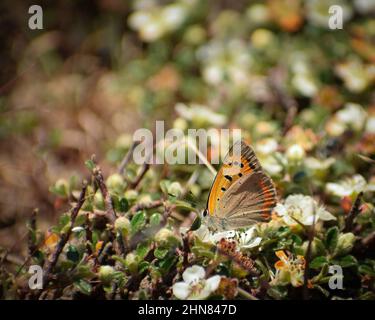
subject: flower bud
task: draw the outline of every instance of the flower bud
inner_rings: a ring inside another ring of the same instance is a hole
[[[138,261],[137,256],[133,253],[132,252],[128,254],[127,255],[125,259],[125,264],[127,268],[128,268],[131,273],[136,273],[138,269]]]
[[[102,210],[104,210],[105,206],[104,203],[104,199],[102,194],[100,190],[97,190],[97,191],[94,196],[94,204],[95,208]]]
[[[158,231],[154,238],[156,242],[159,246],[174,246],[179,244],[180,242],[179,238],[170,230],[166,228],[162,228],[162,229]]]
[[[354,234],[349,232],[349,233],[340,234],[338,237],[337,247],[336,247],[335,251],[335,255],[344,255],[349,253],[352,249],[356,238]]]
[[[175,196],[175,197],[179,197],[183,192],[183,190],[179,182],[172,182],[168,188],[168,193]]]
[[[301,161],[305,156],[305,152],[303,148],[298,144],[294,144],[288,148],[286,152],[286,156],[289,161],[293,163],[297,163]]]
[[[116,191],[121,192],[122,189],[123,191],[124,185],[124,181],[123,177],[119,174],[115,173],[117,174],[113,174],[108,177],[106,183],[110,191]]]
[[[102,266],[101,266],[99,270],[99,279],[104,283],[108,284],[113,279],[115,274],[115,270],[112,266],[106,265]]]
[[[125,237],[129,234],[130,230],[131,227],[130,222],[126,217],[120,217],[118,218],[117,218],[114,224],[115,230],[120,233]]]

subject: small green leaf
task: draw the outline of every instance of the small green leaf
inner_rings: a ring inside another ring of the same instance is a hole
[[[131,221],[131,226],[132,232],[133,234],[140,230],[145,226],[146,220],[146,216],[145,212],[141,211],[138,211],[134,216]]]
[[[69,245],[68,248],[66,255],[69,260],[73,262],[78,262],[79,260],[79,253],[76,247],[72,245]]]
[[[344,268],[355,266],[359,265],[357,260],[354,256],[350,255],[346,255],[348,256],[345,256],[338,261],[338,264],[342,266]]]
[[[310,268],[315,269],[320,269],[323,265],[328,263],[328,261],[326,257],[322,256],[318,257],[317,257],[311,261],[310,266]]]
[[[141,274],[146,271],[147,271],[150,265],[150,263],[146,261],[142,261],[141,263],[140,261],[139,268],[138,272]]]
[[[77,280],[79,281],[74,282],[74,287],[80,291],[82,293],[86,295],[90,295],[92,291],[92,287],[90,283],[87,281],[83,279]]]
[[[136,249],[136,254],[140,259],[141,261],[146,256],[150,249],[149,248],[149,244],[147,241],[146,243],[142,243],[138,244],[137,248]]]
[[[360,274],[374,276],[375,278],[375,270],[371,267],[367,265],[360,265],[358,269],[358,270]]]
[[[150,222],[151,226],[158,226],[160,223],[162,218],[161,214],[157,213],[153,213],[155,214],[152,214],[150,218]]]
[[[169,250],[165,248],[156,248],[154,251],[154,256],[159,259],[163,259],[167,254]]]
[[[339,230],[338,227],[334,226],[336,227],[330,227],[332,228],[328,229],[325,242],[326,242],[326,245],[330,252],[333,252],[335,249],[337,245],[338,241]]]
[[[85,165],[90,171],[94,171],[93,170],[95,167],[95,163],[91,160],[87,160],[85,161]]]
[[[198,215],[193,222],[190,228],[190,231],[194,231],[200,228],[201,224],[201,219]]]
[[[129,204],[126,198],[124,197],[120,199],[119,203],[119,207],[118,211],[123,212],[127,212],[129,208]]]

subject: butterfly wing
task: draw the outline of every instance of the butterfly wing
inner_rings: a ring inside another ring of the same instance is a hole
[[[233,145],[224,159],[223,163],[215,178],[210,191],[207,203],[207,210],[210,215],[213,216],[220,202],[224,195],[231,186],[235,184],[237,180],[258,171],[261,171],[261,166],[252,148],[242,140],[240,140]]]
[[[219,218],[226,219],[226,229],[234,229],[244,227],[248,227],[256,223],[269,220],[272,210],[276,204],[276,192],[271,179],[261,171],[258,171],[242,177],[234,184],[229,188],[222,198],[215,214]]]

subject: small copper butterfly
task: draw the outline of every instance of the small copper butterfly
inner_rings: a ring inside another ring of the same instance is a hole
[[[256,223],[268,221],[271,216],[271,213],[276,204],[276,191],[273,183],[271,179],[263,170],[252,148],[245,141],[241,140],[234,144],[225,157],[222,165],[215,178],[210,190],[206,207],[203,214],[209,228],[213,231],[231,230],[248,227]]]

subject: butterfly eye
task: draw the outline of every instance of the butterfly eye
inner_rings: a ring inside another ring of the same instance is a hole
[[[207,209],[206,208],[203,212],[203,217],[206,217],[208,213]]]

